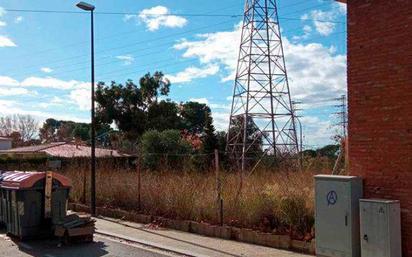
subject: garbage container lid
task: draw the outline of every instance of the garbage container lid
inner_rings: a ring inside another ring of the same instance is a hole
[[[15,171],[11,171],[2,174],[0,179],[2,188],[15,189],[20,189],[31,188],[34,184],[40,180],[45,179],[46,173],[44,172],[27,172]],[[53,178],[61,183],[62,187],[70,187],[71,185],[70,180],[64,176],[57,173],[53,173]]]

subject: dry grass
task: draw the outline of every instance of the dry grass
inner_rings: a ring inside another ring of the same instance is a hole
[[[314,217],[314,197],[313,178],[314,172],[309,171],[295,172],[280,172],[258,171],[249,177],[245,177],[241,196],[237,198],[240,179],[238,173],[222,173],[222,194],[224,202],[224,220],[225,224],[262,230],[267,232],[288,233],[295,237],[300,238],[307,236],[312,232]],[[156,172],[144,171],[141,176],[142,185],[141,196],[141,213],[177,219],[191,220],[212,223],[218,223],[217,214],[215,173],[206,173],[184,172],[171,171]],[[137,172],[133,171],[119,170],[114,171],[100,168],[97,173],[97,205],[101,206],[119,208],[127,210],[138,210]],[[88,168],[77,167],[63,172],[73,180],[73,189],[71,193],[71,199],[75,202],[81,202],[83,193],[83,178],[85,170],[89,178]]]

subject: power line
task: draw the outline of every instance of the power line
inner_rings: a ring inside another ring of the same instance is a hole
[[[30,9],[5,9],[7,8],[3,9],[8,12],[32,13],[58,14],[82,14],[82,15],[86,14],[85,12],[77,11],[60,10]],[[151,14],[149,13],[144,15],[157,17],[160,16],[171,16],[194,17],[231,17],[235,18],[237,17],[241,17],[241,15],[233,14],[212,14],[190,13],[182,13],[176,14],[178,13],[158,14]],[[103,12],[95,11],[94,13],[97,15],[136,15],[139,13],[137,12]]]
[[[171,16],[194,17],[222,17],[239,18],[243,17],[243,14],[199,14],[191,13],[193,14],[186,13],[188,14],[182,13],[183,14],[173,13],[167,14],[144,14],[155,17],[164,16]],[[66,14],[85,14],[85,12],[74,11],[54,10],[43,10],[37,9],[39,10],[25,9],[4,9],[5,11],[10,12],[34,13],[43,13]],[[127,12],[95,12],[96,15],[137,15],[137,13]],[[343,23],[343,22],[331,20],[313,19],[304,19],[310,21],[327,22],[334,23]],[[301,18],[287,17],[279,17],[280,20],[301,20]],[[315,7],[305,8],[304,10],[313,8],[317,8]],[[320,6],[322,5],[317,5]],[[295,11],[298,12],[300,11]]]
[[[122,49],[137,45],[144,43],[147,43],[152,41],[159,42],[159,40],[167,38],[168,36],[164,37],[160,37],[152,40],[146,41],[141,41],[130,44],[123,46],[106,49],[96,53],[101,53],[110,51],[118,49]],[[90,66],[83,66],[85,67],[80,67],[67,71],[58,72],[53,73],[53,76],[58,75],[64,75],[71,72],[87,69]],[[53,67],[54,70],[61,68],[69,67],[84,64],[88,64],[88,60],[75,63]],[[148,50],[150,50],[146,48],[135,49],[130,51],[117,53],[117,55],[126,54]],[[122,62],[121,60],[116,60],[96,64],[97,67],[102,66],[111,65],[110,64]],[[154,50],[156,51],[151,51],[140,55],[134,56],[135,58],[147,56],[151,54],[155,54],[160,51]],[[42,64],[30,66],[25,68],[36,68],[36,69],[40,66],[49,65],[53,63],[60,63],[61,61],[56,62],[49,62],[46,64]],[[168,41],[164,43],[156,45],[156,47],[165,46],[176,41]],[[290,32],[295,31],[302,28],[300,26],[284,32]],[[73,57],[67,59],[77,59],[86,55],[80,55]],[[99,60],[113,58],[113,56],[109,56],[107,57],[99,58]],[[347,31],[339,31],[341,32],[336,32],[329,35],[345,33]],[[320,36],[318,37],[312,37],[309,39],[314,40],[318,38],[324,38],[324,36]],[[222,22],[217,24],[212,25],[212,26],[224,24],[228,22]],[[156,48],[151,45],[151,50]],[[177,33],[180,34],[187,33],[188,31],[181,33]],[[122,69],[123,72],[126,69]]]
[[[182,32],[170,34],[170,35],[160,37],[149,40],[140,41],[118,47],[114,47],[102,50],[96,53],[103,53],[111,51],[133,47],[136,45],[146,43],[153,41],[159,42],[158,41],[166,38],[173,37],[184,34],[199,30],[205,28],[217,26],[226,23],[231,22],[231,20],[223,22],[194,29]],[[43,65],[49,65],[55,63],[60,63],[69,60],[77,59],[87,55],[79,55],[77,56],[71,57],[60,60],[49,62]],[[87,61],[80,62],[73,64],[61,65],[56,68],[61,68],[69,66],[72,66],[80,64],[87,63]],[[117,61],[112,61],[101,64],[98,64],[98,66],[101,66],[118,62],[122,62],[119,60],[115,60]],[[39,64],[37,65],[32,65],[25,68],[37,68],[43,64]],[[73,71],[82,70],[87,67],[82,68],[78,68],[70,71],[69,72]],[[146,49],[131,50],[134,52],[140,51]],[[112,56],[101,58],[102,59],[112,58]],[[346,32],[342,31],[343,32],[331,33],[334,34],[338,34]],[[159,45],[157,46],[161,46],[166,45],[171,43],[167,42],[169,43]],[[141,56],[147,56],[148,54],[145,54]],[[311,37],[310,39],[312,40],[315,38]],[[295,29],[300,29],[300,26]],[[129,51],[126,53],[128,54],[131,52]],[[292,31],[291,29],[286,32]],[[157,52],[151,52],[150,54]],[[19,67],[20,70],[23,67]],[[150,48],[153,49],[153,47]]]
[[[123,72],[129,70],[134,69],[135,69],[135,67],[132,67],[128,68],[124,68],[113,71],[105,72],[105,75],[127,75],[132,74],[138,72],[137,70],[131,72],[125,73]],[[86,67],[80,67],[73,70],[67,71],[63,71],[59,73],[55,73],[52,75],[61,75],[69,73],[74,71],[83,70],[89,68],[89,66],[84,66]],[[111,61],[103,63],[97,64],[96,67],[102,66],[106,66],[114,63],[121,62],[120,60],[115,60],[117,61]],[[151,66],[149,65],[160,63],[164,60],[169,60],[170,58],[166,59],[162,59],[161,61],[156,60],[147,65],[143,66],[148,68]],[[142,57],[150,55],[154,53],[157,53],[159,51],[152,51],[154,52],[149,52],[135,57]],[[173,61],[171,64],[177,65],[176,61]],[[189,62],[193,63],[197,61],[198,60],[192,60]],[[180,61],[180,63],[185,63],[188,61]],[[333,102],[333,99],[328,100]],[[147,69],[143,69],[142,72],[146,70]],[[118,74],[118,72],[122,72],[123,73]],[[83,63],[87,64],[87,61]],[[344,33],[342,32],[336,32],[339,33]],[[316,36],[315,38],[312,39],[316,39]]]
[[[134,70],[130,72],[124,73],[118,73],[127,70],[131,70],[129,69],[120,69],[109,72],[105,72],[104,75],[110,75],[125,76],[127,75],[136,74],[140,72],[146,72],[148,71],[149,65],[151,65],[154,63],[151,63],[144,68],[138,70]],[[195,63],[198,61],[196,60],[192,60],[178,61],[173,60],[173,61],[165,63],[164,65],[158,66],[155,69],[157,70],[165,68],[172,67],[184,64],[188,64]],[[100,81],[107,81],[112,79],[102,77],[104,78],[98,79]],[[159,61],[155,63],[164,63],[161,61]]]
[[[124,49],[130,47],[151,42],[158,42],[164,39],[171,38],[178,36],[183,35],[201,30],[208,28],[214,27],[225,24],[230,22],[232,22],[227,20],[225,21],[205,26],[183,31],[184,32],[173,33],[163,36],[152,38],[148,40],[143,40],[120,46],[116,47],[107,48],[100,51],[96,51],[96,54],[104,53],[107,52],[120,49]],[[64,61],[69,60],[77,59],[81,57],[88,56],[88,54],[81,54],[83,55],[78,55],[71,57],[60,59],[54,60],[56,61],[47,62],[46,64],[42,63],[36,65],[32,65],[20,67],[14,70],[18,70],[30,68],[38,68],[38,67],[43,65],[47,65],[64,62]]]
[[[81,41],[83,42],[69,44],[58,48],[47,49],[32,53],[31,51],[30,56],[36,55],[42,53],[48,52],[56,50],[60,50],[64,48],[75,46],[79,44],[87,43],[89,41]],[[133,31],[123,32],[125,33],[119,33],[105,37],[97,38],[98,41],[100,41],[111,38],[117,37],[121,35],[130,34],[135,33],[134,29]],[[13,9],[6,9],[4,10],[13,11],[29,11],[40,12],[44,11],[47,13],[52,12],[56,12],[52,10],[35,10]],[[310,20],[322,22],[339,23],[343,23],[345,22],[333,21],[316,19],[307,19],[309,22]],[[287,14],[290,14],[303,11],[308,9],[312,9],[321,6],[325,5],[324,4],[320,5],[313,6],[303,9],[298,10],[294,12]],[[293,21],[298,21],[303,20],[300,18],[286,17],[282,18],[285,19]],[[59,12],[70,13],[83,13],[85,12],[69,11],[57,11],[59,14]],[[303,3],[307,3],[304,0],[303,2],[299,2],[296,4],[288,5],[281,8],[284,8],[290,6],[292,6]],[[209,15],[209,12],[204,14],[205,15]],[[165,14],[168,15],[173,15],[171,14]],[[196,14],[199,15],[203,15],[203,14]],[[76,56],[75,58],[79,57],[80,56]],[[127,14],[126,12],[122,14]],[[25,57],[23,56],[25,55],[21,56],[19,57]],[[227,9],[228,8],[223,8],[223,9]],[[109,49],[107,50],[111,50],[113,49]],[[218,10],[222,10],[222,8],[221,9]],[[116,13],[119,14],[119,12]]]

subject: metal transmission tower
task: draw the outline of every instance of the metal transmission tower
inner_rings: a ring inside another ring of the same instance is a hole
[[[338,112],[333,113],[337,115],[338,115],[340,121],[335,125],[337,125],[341,127],[341,136],[344,138],[348,137],[347,136],[347,126],[348,122],[347,115],[347,99],[346,95],[341,95],[341,97],[333,99],[336,101],[339,101],[340,103],[339,105],[335,105],[335,107],[339,108],[341,110]]]
[[[238,64],[234,88],[228,136],[227,150],[232,159],[241,165],[242,171],[251,165],[259,163],[263,157],[272,157],[276,159],[282,159],[295,155],[299,149],[296,130],[295,117],[292,105],[283,49],[276,2],[275,0],[246,0],[245,7]]]

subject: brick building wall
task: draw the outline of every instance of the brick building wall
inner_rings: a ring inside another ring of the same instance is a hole
[[[348,73],[349,119],[349,165],[351,174],[362,176],[365,182],[365,196],[371,198],[383,198],[400,200],[402,211],[402,232],[404,256],[412,257],[412,0],[348,0]]]

